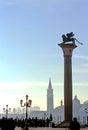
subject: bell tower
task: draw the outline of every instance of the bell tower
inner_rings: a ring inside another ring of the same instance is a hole
[[[47,111],[52,111],[53,109],[53,91],[51,81],[51,77],[49,80],[49,83],[47,91]]]

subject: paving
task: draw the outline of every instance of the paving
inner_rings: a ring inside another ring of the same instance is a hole
[[[29,130],[68,130],[68,128],[57,128],[45,127],[40,127],[34,128],[30,127]],[[15,130],[24,130],[19,127],[16,127]],[[88,130],[88,127],[84,128],[79,129],[81,130]]]

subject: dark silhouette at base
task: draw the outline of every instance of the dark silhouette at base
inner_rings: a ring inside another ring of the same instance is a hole
[[[77,122],[77,118],[74,118],[73,121],[70,122],[69,129],[72,130],[80,130],[80,125],[78,121]]]

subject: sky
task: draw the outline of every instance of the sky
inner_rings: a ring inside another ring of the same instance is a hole
[[[74,49],[72,59],[72,69],[73,91],[73,99],[76,94],[81,103],[88,100],[88,12],[88,0],[0,0],[0,112],[3,112],[3,108],[7,105],[13,109],[13,107],[20,107],[20,100],[23,99],[25,103],[25,96],[27,93],[32,101],[32,106],[39,106],[41,110],[46,110],[46,100],[47,90],[50,76],[52,84],[54,96],[54,107],[60,106],[60,101],[62,100],[64,101],[64,61],[62,49],[57,45],[62,42],[62,35],[71,32],[75,33],[75,37],[81,42],[85,44],[81,45],[77,43],[77,48]]]

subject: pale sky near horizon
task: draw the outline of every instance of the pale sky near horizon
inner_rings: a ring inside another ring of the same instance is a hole
[[[20,106],[20,99],[25,99],[25,95],[28,94],[30,99],[33,101],[32,106],[39,106],[42,110],[46,110],[46,99],[49,77],[51,77],[52,85],[54,92],[54,107],[57,107],[60,103],[60,101],[64,99],[63,97],[63,93],[64,64],[63,53],[61,49],[57,44],[62,42],[61,35],[70,32],[74,32],[75,36],[79,41],[85,43],[82,45],[76,43],[78,47],[74,49],[72,58],[73,78],[73,99],[76,94],[81,103],[88,100],[88,12],[88,0],[0,0],[0,112],[3,112],[3,108],[8,104],[11,108]]]

